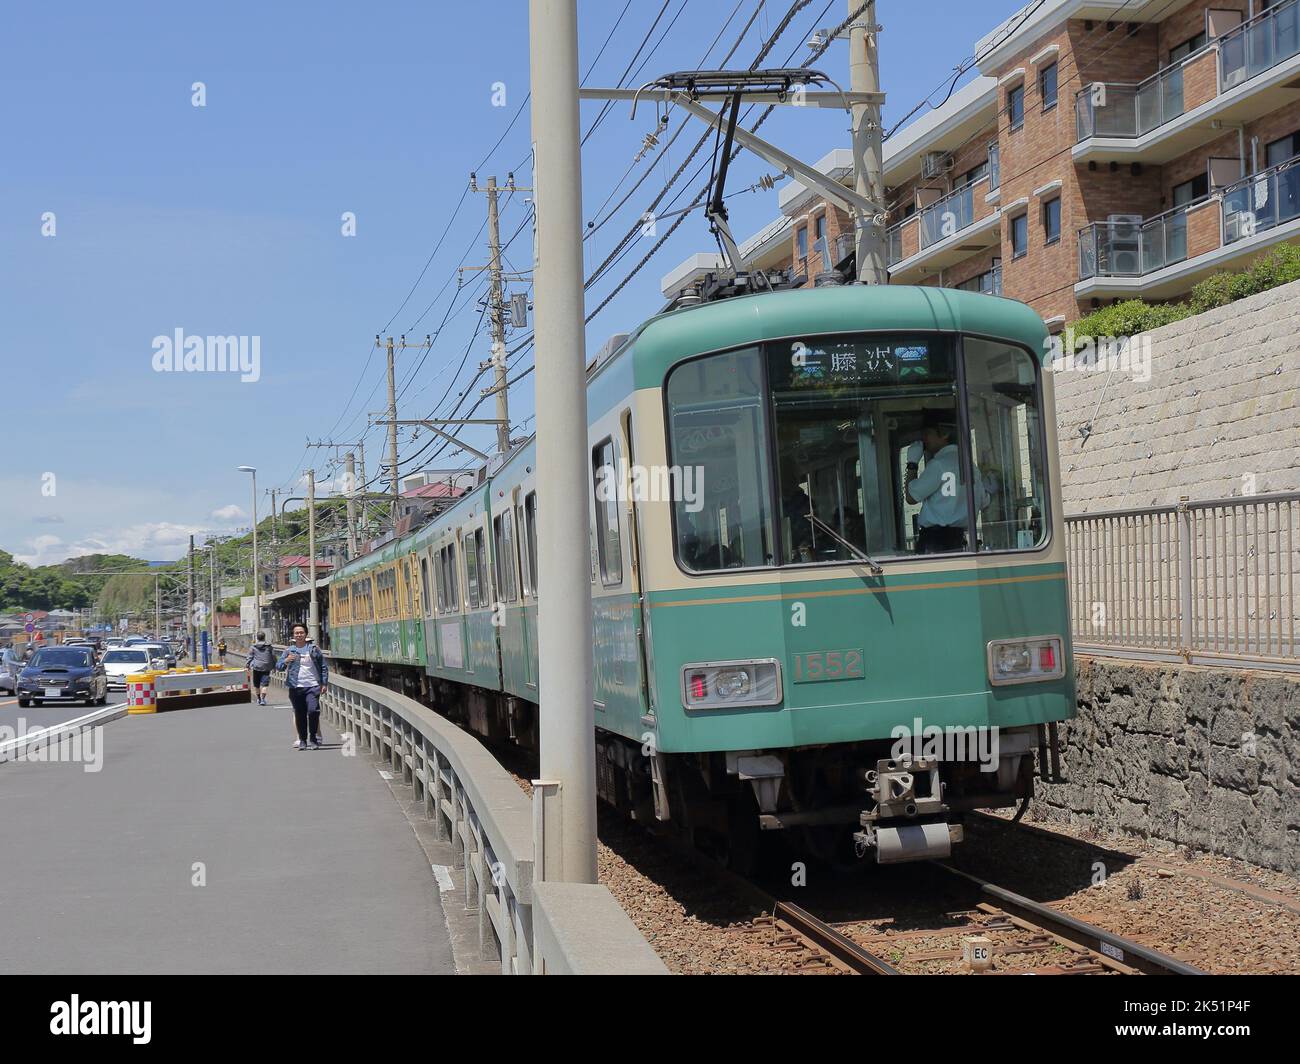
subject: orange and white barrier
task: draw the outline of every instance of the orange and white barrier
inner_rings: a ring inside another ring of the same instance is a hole
[[[141,674],[134,674],[127,676],[127,699],[128,715],[153,713],[157,711],[156,700],[155,673],[150,672]]]

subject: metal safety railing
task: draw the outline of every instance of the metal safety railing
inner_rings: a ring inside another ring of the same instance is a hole
[[[1300,8],[1294,0],[1266,8],[1219,39],[1220,65],[1220,92],[1224,92],[1300,53]]]
[[[463,905],[468,912],[477,913],[480,948],[484,957],[499,956],[502,974],[569,973],[666,974],[666,968],[604,885],[542,882],[537,852],[534,804],[480,741],[413,699],[377,685],[331,674],[321,710],[328,721],[361,749],[388,762],[394,779],[410,785],[439,841],[451,844],[453,869],[464,872]]]
[[[1194,663],[1294,669],[1300,666],[1300,645],[1296,637],[1298,606],[1295,589],[1300,583],[1300,491],[1194,502],[1184,499],[1177,505],[1076,515],[1065,518],[1075,647],[1082,651]]]

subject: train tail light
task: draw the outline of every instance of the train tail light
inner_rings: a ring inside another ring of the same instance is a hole
[[[712,709],[777,705],[782,701],[782,689],[779,663],[773,659],[695,663],[686,665],[682,670],[682,686],[683,706],[688,709]]]
[[[988,672],[991,685],[998,686],[1047,681],[1064,677],[1063,639],[1059,636],[1046,636],[1027,639],[991,641],[988,645]]]

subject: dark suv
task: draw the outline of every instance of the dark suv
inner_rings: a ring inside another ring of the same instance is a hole
[[[87,704],[104,705],[107,701],[107,678],[103,666],[97,663],[94,648],[74,646],[55,646],[40,648],[19,674],[17,695],[20,708],[57,701],[83,701]]]

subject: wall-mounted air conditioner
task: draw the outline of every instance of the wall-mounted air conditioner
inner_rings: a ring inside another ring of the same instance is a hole
[[[922,158],[922,179],[933,179],[949,172],[953,169],[953,158],[951,154],[944,152],[927,152]]]

